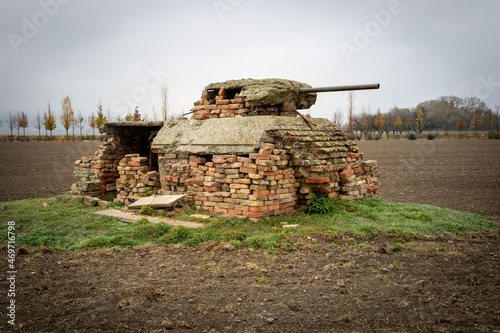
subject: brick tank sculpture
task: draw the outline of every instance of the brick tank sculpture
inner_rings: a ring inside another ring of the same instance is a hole
[[[158,156],[161,185],[160,194],[186,194],[197,208],[215,212],[256,218],[285,214],[305,207],[316,192],[346,200],[354,200],[377,194],[380,182],[376,161],[363,161],[363,156],[353,142],[349,142],[344,132],[327,119],[309,119],[299,116],[297,109],[308,108],[316,101],[315,89],[305,84],[289,80],[268,79],[264,80],[234,80],[208,85],[203,92],[201,100],[195,103],[192,120],[167,121],[153,141],[152,149]]]
[[[94,179],[100,179],[101,195],[115,196],[115,200],[128,204],[137,200],[144,191],[166,195],[184,194],[198,208],[213,212],[257,218],[286,214],[304,208],[316,192],[344,200],[355,200],[378,193],[380,183],[377,162],[373,160],[363,161],[363,155],[353,142],[348,141],[344,132],[327,119],[310,119],[301,115],[297,110],[310,108],[316,101],[316,92],[329,91],[372,89],[379,85],[312,88],[306,84],[290,80],[276,79],[253,80],[243,79],[210,84],[203,90],[201,99],[194,104],[192,120],[186,119],[161,123],[107,123],[99,130],[107,134],[107,138],[87,165],[80,162],[77,168],[84,166],[96,170]],[[80,178],[78,186],[82,188],[84,179]],[[81,170],[75,173],[81,177]]]

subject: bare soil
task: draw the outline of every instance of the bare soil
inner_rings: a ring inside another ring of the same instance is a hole
[[[365,159],[377,159],[382,176],[382,185],[380,189],[380,197],[393,202],[407,202],[427,204],[463,211],[469,211],[500,222],[500,140],[398,140],[387,141],[361,141],[358,145],[361,151],[365,153]]]
[[[500,235],[496,233],[477,238],[473,237],[455,238],[447,234],[441,234],[418,241],[405,241],[384,237],[355,241],[343,238],[333,240],[322,235],[293,239],[293,251],[250,249],[225,250],[222,244],[206,243],[194,248],[157,246],[128,249],[105,249],[76,252],[57,252],[49,249],[38,251],[18,247],[16,286],[16,327],[7,323],[7,299],[8,281],[2,276],[0,284],[0,331],[27,332],[500,332]],[[359,143],[367,158],[378,159],[383,178],[381,196],[389,200],[426,203],[463,210],[471,210],[498,220],[499,141],[450,141],[440,142],[404,141],[390,142],[374,141]],[[39,174],[47,179],[53,178],[61,169],[47,167],[48,172]],[[15,171],[36,169],[21,161]],[[39,163],[39,149],[32,151],[34,163]],[[62,193],[72,184],[70,179],[64,186],[60,183]],[[2,260],[1,272],[7,272],[6,260]],[[402,249],[395,246],[396,241],[403,242]],[[6,158],[2,157],[2,178]]]
[[[82,156],[92,155],[97,149],[99,142],[33,142],[29,143],[19,142],[0,142],[0,183],[2,187],[0,194],[0,202],[33,198],[43,198],[61,195],[70,190],[71,184],[75,182],[73,175],[74,162]]]
[[[442,235],[439,239],[405,243],[403,251],[394,252],[394,240],[377,238],[355,245],[346,245],[343,241],[329,243],[319,236],[309,239],[296,239],[293,252],[247,249],[228,251],[212,243],[193,248],[158,246],[128,250],[112,249],[74,252],[42,252],[18,256],[16,327],[7,324],[5,295],[2,295],[0,330],[18,332],[500,332],[500,245],[498,235],[490,235],[478,240],[461,241]],[[2,290],[8,290],[8,281],[1,279]]]

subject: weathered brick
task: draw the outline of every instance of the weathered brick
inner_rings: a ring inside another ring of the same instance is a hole
[[[319,184],[324,183],[325,183],[329,182],[329,178],[326,178],[320,177],[318,178],[305,178],[305,183]]]

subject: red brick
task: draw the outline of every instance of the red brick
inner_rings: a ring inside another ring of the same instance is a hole
[[[281,109],[281,111],[296,111],[296,106],[282,106]]]
[[[197,201],[208,201],[208,197],[196,196],[194,196],[194,200]]]
[[[279,204],[275,204],[268,206],[268,207],[270,211],[274,210],[278,210],[279,208]]]
[[[227,94],[225,89],[224,88],[220,88],[218,94],[218,96],[223,96],[224,98]]]
[[[227,105],[231,104],[231,101],[226,99],[222,99],[224,100],[218,100],[216,101],[216,105]]]
[[[243,215],[248,217],[255,218],[260,218],[264,216],[262,213],[252,212],[243,212]]]
[[[217,208],[219,207],[214,207],[214,210],[212,210],[216,213],[220,213],[227,214],[228,212],[228,210],[227,209]]]
[[[305,183],[307,183],[318,184],[325,183],[329,182],[329,178],[305,178]]]
[[[250,212],[264,212],[269,210],[269,207],[268,206],[264,206],[262,207],[250,207]]]
[[[253,153],[255,154],[249,154],[249,157],[253,159],[259,159],[268,160],[272,157],[271,156],[270,154],[257,154]]]
[[[204,190],[210,192],[217,192],[221,190],[221,188],[219,187],[208,186],[204,186]]]
[[[238,170],[242,173],[246,173],[257,174],[257,169],[250,168],[246,168],[242,167]]]
[[[102,169],[106,167],[104,164],[93,164],[92,167],[94,169]]]
[[[247,163],[251,163],[252,161],[252,159],[251,158],[243,157],[237,157],[237,161],[240,162]]]
[[[339,175],[340,178],[342,179],[346,179],[352,177],[354,174],[354,172],[351,168],[350,170],[341,172]]]
[[[268,190],[257,190],[252,193],[255,195],[264,195],[266,196],[270,194],[270,191]]]
[[[247,206],[236,205],[234,208],[235,210],[242,211],[249,211],[249,208],[251,207]]]

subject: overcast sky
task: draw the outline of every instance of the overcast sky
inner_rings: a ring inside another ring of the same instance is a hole
[[[152,118],[152,106],[160,110],[160,82],[168,84],[170,112],[188,112],[208,83],[241,78],[287,78],[317,86],[380,83],[380,90],[356,92],[355,112],[369,105],[373,113],[380,107],[383,113],[393,107],[415,107],[419,102],[445,95],[478,96],[489,106],[500,105],[500,1],[374,0],[357,1],[317,0],[144,0],[140,1],[122,0],[43,0],[35,1],[1,0],[0,5],[0,74],[0,120],[4,120],[0,132],[8,132],[5,120],[9,112],[25,111],[31,121],[26,133],[36,132],[31,122],[38,109],[43,113],[49,101],[58,121],[56,133],[64,131],[59,121],[62,99],[67,95],[71,98],[74,110],[87,116],[96,109],[100,98],[105,111],[109,110],[113,118],[123,117],[137,105]],[[311,111],[312,117],[330,117],[337,108],[347,109],[347,93],[321,93]]]

